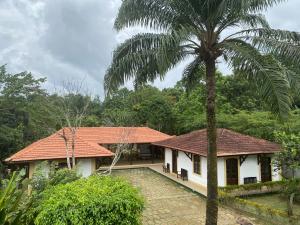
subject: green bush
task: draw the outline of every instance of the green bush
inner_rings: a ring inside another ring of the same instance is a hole
[[[107,177],[101,177],[96,175],[85,179],[81,179],[70,183],[58,185],[48,189],[43,192],[43,198],[39,212],[35,221],[35,225],[70,225],[74,224],[79,225],[87,224],[92,225],[96,224],[111,225],[134,225],[141,224],[140,219],[144,204],[143,199],[139,192],[127,182],[119,178]]]
[[[71,170],[67,168],[63,168],[63,169],[56,170],[52,173],[49,174],[49,180],[48,185],[54,186],[60,184],[66,184],[74,181],[79,179],[80,177],[79,175],[78,177],[76,170],[73,169]]]
[[[0,225],[8,225],[25,224],[25,214],[31,205],[31,199],[28,195],[26,191],[25,185],[22,185],[22,179],[25,174],[24,170],[19,172],[14,172],[9,180],[0,180],[1,184],[0,193]],[[32,221],[28,221],[29,223]]]
[[[224,192],[229,193],[235,191],[241,191],[246,190],[244,191],[255,190],[260,190],[264,187],[271,189],[275,187],[282,186],[284,183],[284,181],[271,181],[267,182],[261,183],[256,183],[240,185],[230,185],[223,187],[219,187],[219,190]]]
[[[31,195],[32,203],[31,207],[27,210],[25,215],[26,219],[26,224],[30,224],[28,221],[34,220],[41,209],[41,203],[44,191],[53,187],[60,184],[65,184],[77,180],[81,177],[77,175],[76,170],[70,170],[66,168],[64,169],[58,169],[55,163],[50,164],[47,162],[41,162],[36,169],[30,182],[32,189]],[[45,172],[44,168],[49,166],[49,171]]]
[[[299,219],[299,216],[289,216],[287,212],[287,211],[270,207],[266,205],[246,199],[241,198],[239,197],[235,197],[221,190],[219,190],[219,199],[220,203],[244,212],[256,215],[258,218],[262,218],[275,224],[279,223],[284,224],[300,224],[298,223]]]
[[[54,163],[50,164],[46,161],[39,164],[36,169],[30,182],[30,183],[32,187],[35,192],[40,193],[46,189],[46,188],[60,184],[65,184],[79,179],[80,177],[74,169],[71,170],[67,168],[59,169],[57,167],[56,163]],[[49,167],[49,171],[45,173],[45,168]]]

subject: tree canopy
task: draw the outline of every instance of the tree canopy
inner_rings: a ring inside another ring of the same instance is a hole
[[[205,99],[204,84],[200,82],[191,90],[187,91],[184,79],[178,81],[175,86],[161,90],[150,85],[146,85],[135,90],[124,88],[114,91],[112,95],[103,99],[80,94],[67,96],[60,96],[56,94],[50,94],[41,88],[45,79],[35,79],[32,74],[23,71],[23,76],[9,74],[2,68],[0,98],[0,148],[1,160],[24,147],[34,141],[51,134],[61,126],[59,120],[58,109],[60,102],[60,98],[66,98],[74,104],[80,106],[85,99],[92,99],[87,111],[87,115],[82,122],[82,126],[147,126],[172,135],[177,135],[206,127]],[[279,130],[296,133],[300,132],[300,113],[297,109],[299,104],[295,101],[292,106],[293,110],[290,119],[284,123],[279,121],[268,111],[269,107],[263,103],[256,91],[246,79],[238,75],[225,76],[218,72],[217,92],[218,116],[217,127],[224,127],[240,132],[274,141],[273,130]],[[14,82],[7,82],[4,77],[16,76]],[[10,91],[12,97],[7,97],[8,90],[16,90],[16,94]],[[15,82],[20,86],[13,88]],[[24,82],[25,73],[27,77]]]

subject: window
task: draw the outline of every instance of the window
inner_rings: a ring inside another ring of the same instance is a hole
[[[198,155],[193,155],[193,172],[197,174],[201,175],[201,157]]]

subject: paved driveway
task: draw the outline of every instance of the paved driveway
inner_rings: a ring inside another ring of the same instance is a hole
[[[206,202],[205,199],[170,180],[148,169],[131,169],[129,170],[123,170],[115,171],[114,174],[124,177],[129,180],[132,184],[140,189],[146,200],[146,207],[143,214],[143,225],[200,225],[205,224],[205,206]],[[219,210],[219,225],[237,225],[236,219],[242,216],[233,210],[221,207]],[[262,225],[262,223],[258,223],[254,218],[248,218],[253,224]]]

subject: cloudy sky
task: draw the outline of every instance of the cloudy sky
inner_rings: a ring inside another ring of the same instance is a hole
[[[113,22],[121,2],[121,0],[0,0],[0,65],[6,64],[10,72],[30,71],[37,77],[47,77],[47,83],[45,87],[50,90],[59,86],[66,81],[75,81],[84,82],[91,94],[103,96],[103,77],[106,69],[110,62],[114,47],[132,34],[133,30],[116,33],[113,29]],[[290,0],[266,12],[266,16],[273,27],[278,28],[300,31],[300,22],[299,18],[300,0]],[[179,79],[184,66],[183,64],[169,72],[166,78],[163,82],[156,80],[155,85],[160,88],[171,86],[175,84]],[[218,68],[227,74],[230,70],[222,65]]]

